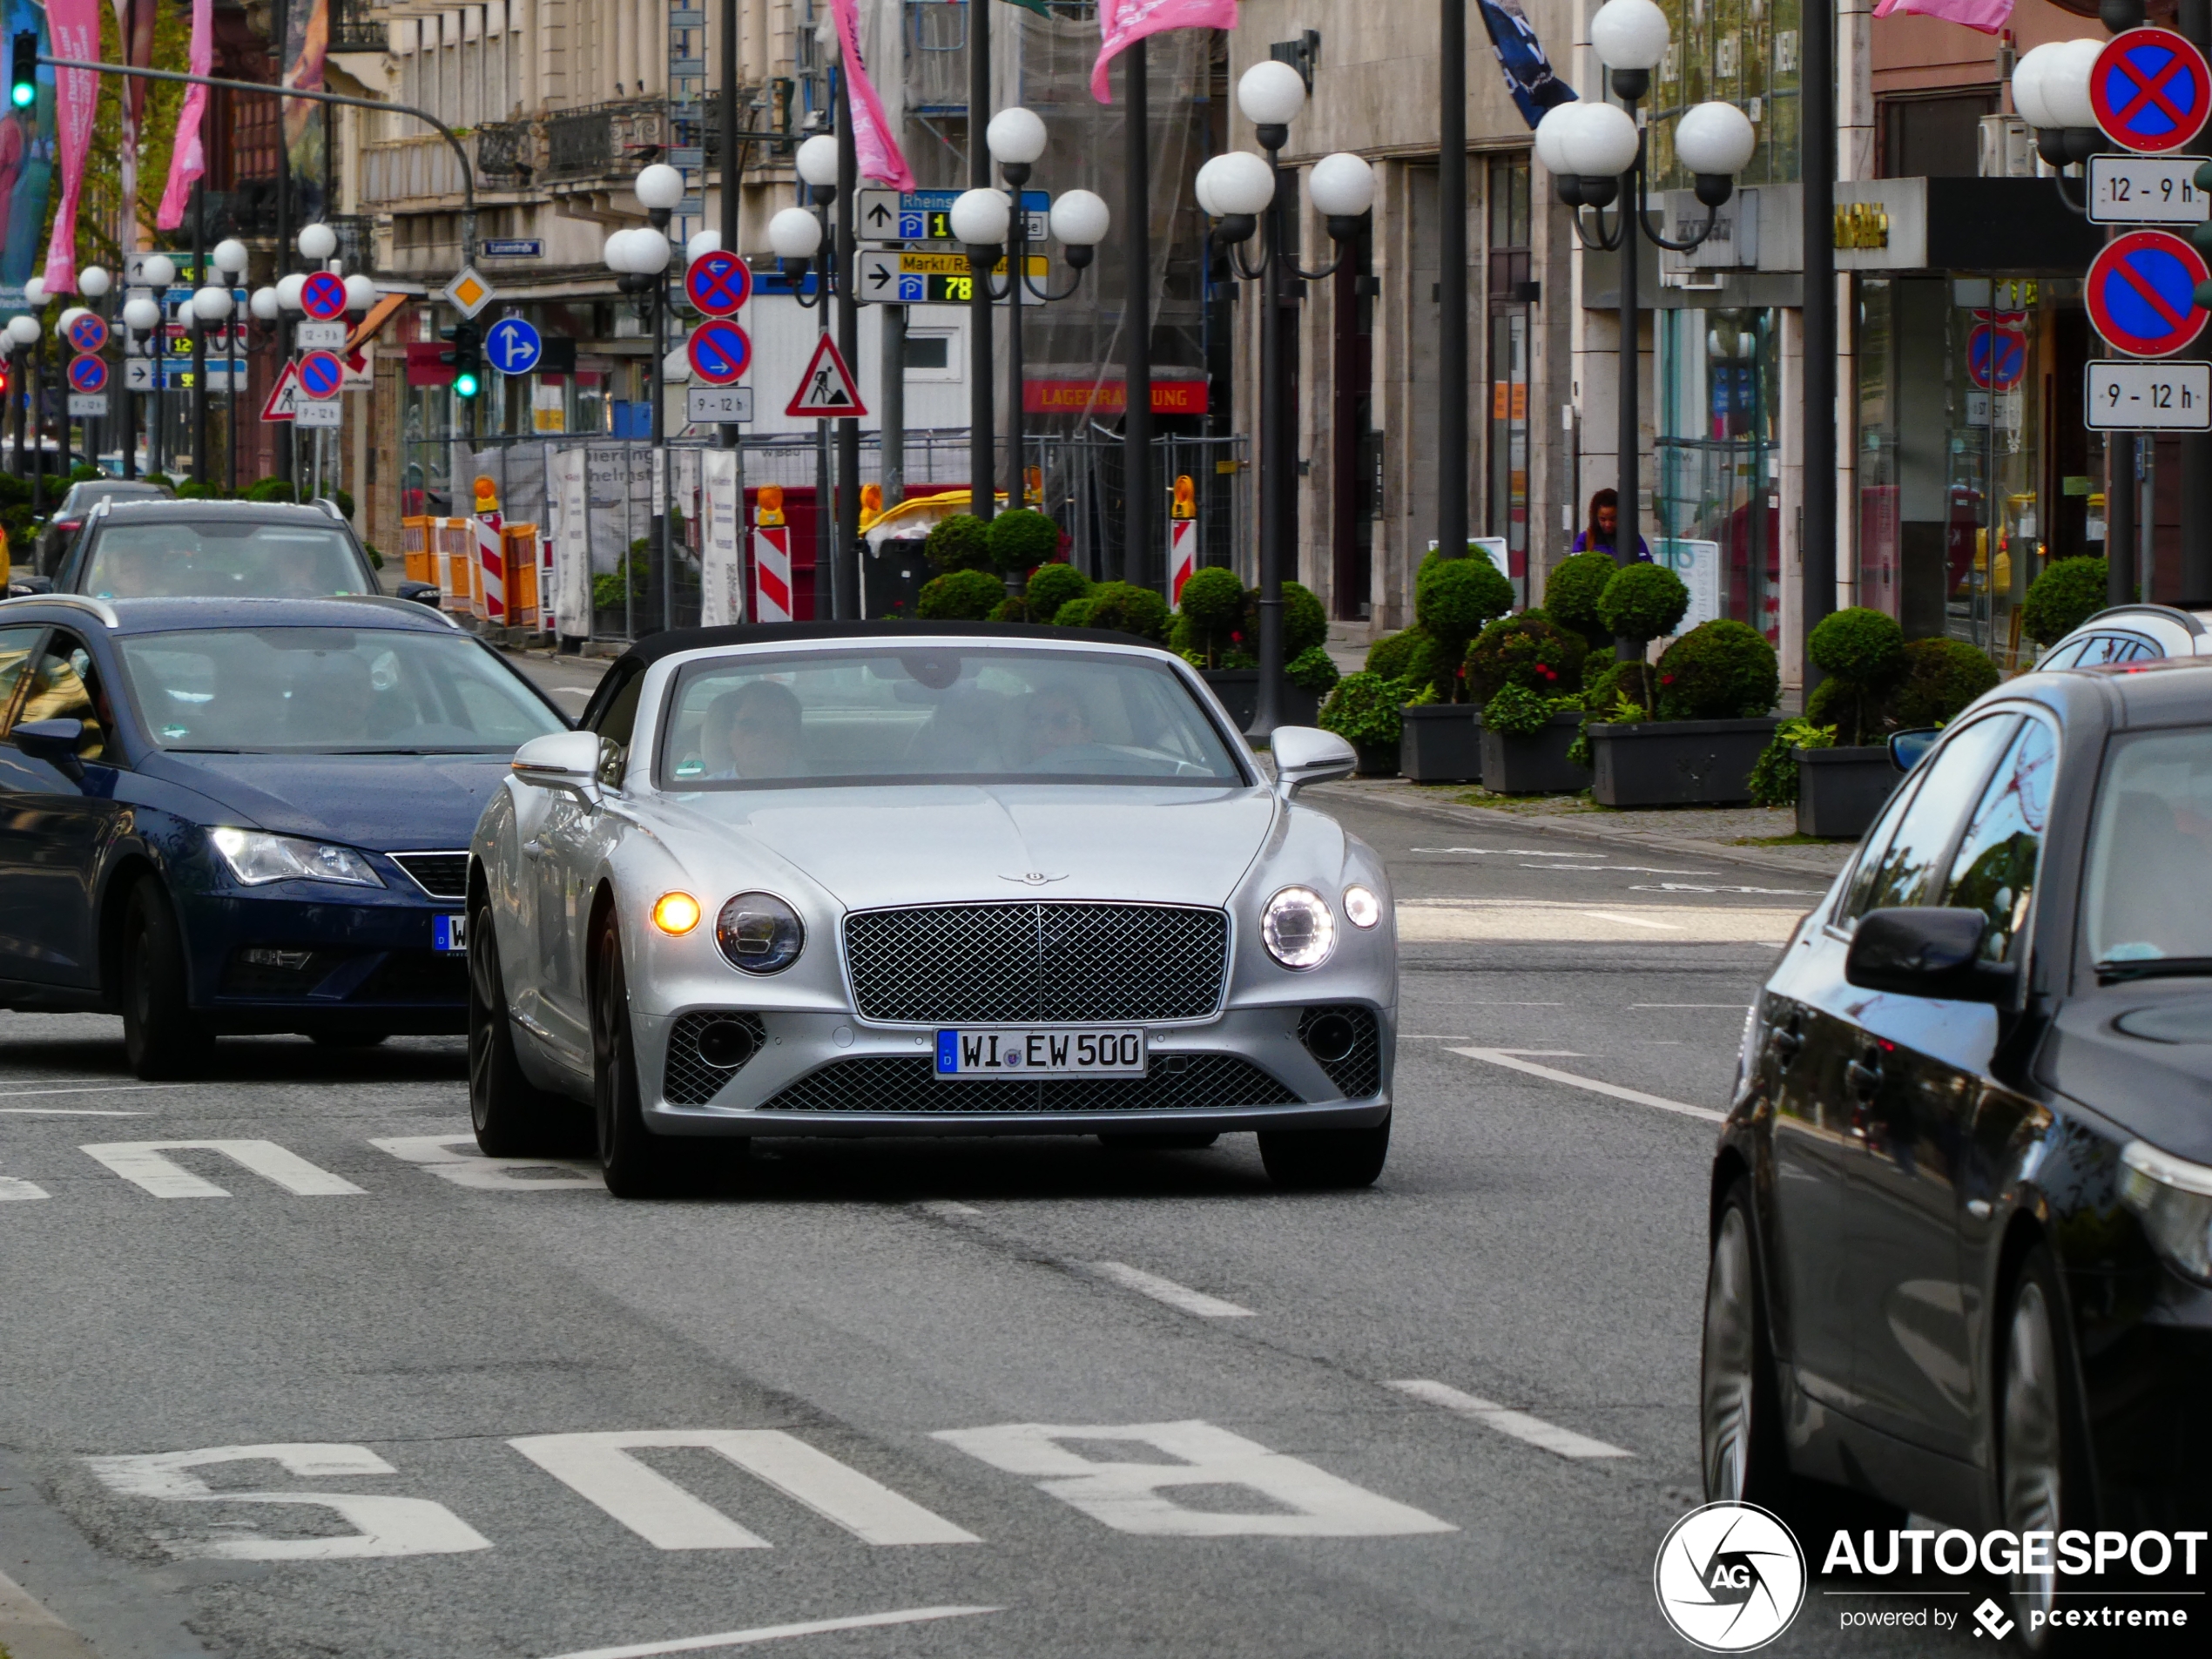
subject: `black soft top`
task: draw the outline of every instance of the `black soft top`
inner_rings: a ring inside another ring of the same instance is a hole
[[[663,631],[637,640],[617,663],[645,665],[680,652],[718,647],[848,639],[877,639],[914,643],[943,638],[1003,641],[1075,642],[1162,651],[1152,640],[1109,630],[1064,628],[1049,625],[962,622],[914,622],[885,620],[868,622],[803,622],[783,624],[750,624]]]

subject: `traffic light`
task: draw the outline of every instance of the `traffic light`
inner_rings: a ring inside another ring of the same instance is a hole
[[[455,327],[450,359],[455,372],[453,386],[455,394],[463,399],[473,399],[480,393],[482,381],[481,333],[472,322],[462,321]]]
[[[35,31],[24,30],[15,34],[12,39],[10,100],[12,106],[19,109],[30,107],[37,101],[36,80],[37,37]]]
[[[3,363],[0,363],[0,407],[4,407],[11,390],[12,374],[11,369]]]

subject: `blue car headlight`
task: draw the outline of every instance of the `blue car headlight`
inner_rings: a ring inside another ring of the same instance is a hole
[[[245,886],[258,886],[285,880],[307,880],[381,888],[384,883],[361,853],[343,846],[227,826],[212,830],[209,838],[235,880]]]

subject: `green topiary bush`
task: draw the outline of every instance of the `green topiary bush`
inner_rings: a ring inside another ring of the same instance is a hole
[[[1532,736],[1545,727],[1552,718],[1552,700],[1537,692],[1511,683],[1501,688],[1481,708],[1482,728],[1509,736]]]
[[[1614,637],[1629,639],[1639,644],[1672,634],[1689,608],[1689,595],[1686,585],[1674,571],[1656,563],[1635,563],[1617,569],[1601,593],[1597,608],[1601,624]]]
[[[991,562],[1001,570],[1008,574],[1033,570],[1057,556],[1060,542],[1060,528],[1048,516],[1029,509],[1016,509],[996,516],[987,524],[986,539]]]
[[[1029,620],[1029,610],[1024,597],[1010,594],[994,607],[986,620],[995,623],[1025,623]]]
[[[1417,650],[1429,640],[1426,631],[1417,624],[1375,641],[1369,648],[1365,659],[1365,671],[1387,678],[1407,678],[1407,667]]]
[[[332,493],[332,499],[338,507],[343,517],[350,523],[354,519],[356,506],[355,499],[350,492],[342,488],[334,488]]]
[[[961,568],[933,578],[921,587],[917,605],[917,616],[927,620],[986,620],[1008,596],[1003,583],[988,571]]]
[[[1546,581],[1543,608],[1555,624],[1581,634],[1593,651],[1610,648],[1612,637],[1599,616],[1599,599],[1618,569],[1608,554],[1593,551],[1571,556],[1552,570]]]
[[[1285,673],[1291,685],[1312,695],[1324,696],[1331,691],[1343,676],[1323,646],[1311,646],[1286,664]]]
[[[2022,606],[2022,630],[2039,644],[2051,645],[2107,606],[2108,566],[2104,558],[2076,557],[2054,560],[2029,584]]]
[[[1359,748],[1393,749],[1399,743],[1403,726],[1402,711],[1408,688],[1404,681],[1390,679],[1372,672],[1361,671],[1340,678],[1318,716],[1319,725],[1341,736]]]
[[[1150,590],[1120,582],[1095,583],[1086,595],[1061,610],[1054,617],[1055,625],[1088,627],[1129,633],[1158,644],[1165,643],[1170,618],[1163,597]],[[1070,610],[1081,612],[1079,618],[1070,618]]]
[[[1593,655],[1592,661],[1600,664],[1600,671],[1588,682],[1582,700],[1592,721],[1606,722],[1622,718],[1623,700],[1635,706],[1635,718],[1649,720],[1656,718],[1659,684],[1657,670],[1642,660],[1622,662]]]
[[[1899,730],[1945,725],[1962,712],[1973,700],[2000,683],[2000,674],[1987,655],[1966,641],[1948,638],[1912,640],[1904,648],[1897,681],[1883,711],[1888,724]]]
[[[155,471],[142,475],[143,482],[170,488],[174,488],[174,480],[164,472]]]
[[[256,481],[241,492],[243,499],[258,502],[293,502],[298,500],[296,489],[291,482],[272,475]]]
[[[1570,692],[1580,685],[1583,659],[1589,648],[1582,636],[1532,611],[1494,621],[1483,629],[1464,657],[1468,699],[1486,705],[1507,684],[1516,685],[1547,698]]]
[[[1222,566],[1197,570],[1185,583],[1170,641],[1174,648],[1203,667],[1215,669],[1235,665],[1224,659],[1242,652],[1246,617],[1246,591],[1234,571]]]
[[[179,499],[209,499],[212,494],[206,485],[198,480],[189,480],[178,488],[176,494]]]
[[[1815,626],[1807,640],[1807,657],[1827,674],[1870,689],[1888,681],[1899,665],[1905,640],[1898,623],[1884,612],[1863,606],[1833,612]]]
[[[1049,563],[1033,570],[1027,584],[1026,596],[1028,612],[1035,618],[1046,621],[1055,618],[1062,606],[1088,592],[1091,586],[1090,579],[1074,566],[1062,563]]]
[[[98,481],[107,475],[100,467],[81,461],[73,464],[68,475],[67,482],[73,483],[78,482]]]
[[[1510,583],[1485,556],[1426,561],[1416,579],[1415,618],[1433,645],[1430,678],[1441,699],[1459,701],[1466,695],[1461,671],[1469,644],[1492,619],[1501,617],[1513,607],[1514,593]]]
[[[1764,716],[1775,707],[1780,687],[1778,665],[1773,648],[1758,631],[1736,620],[1716,619],[1699,624],[1672,644],[1658,662],[1658,715],[1662,720],[1749,718]]]
[[[1282,583],[1284,651],[1286,663],[1325,643],[1328,624],[1325,609],[1316,594],[1297,581],[1286,580]],[[1247,637],[1257,641],[1257,591],[1251,592],[1253,630]]]
[[[1797,751],[1833,746],[1836,733],[1835,727],[1817,727],[1803,718],[1783,721],[1773,738],[1755,763],[1747,783],[1753,805],[1770,807],[1794,806],[1798,797]]]
[[[942,573],[967,570],[989,571],[993,564],[986,522],[970,514],[954,514],[940,522],[929,533],[924,543],[924,555],[933,568]]]

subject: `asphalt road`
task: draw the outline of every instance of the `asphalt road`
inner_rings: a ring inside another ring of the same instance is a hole
[[[1290,1197],[1271,1190],[1249,1136],[1201,1152],[1115,1154],[1089,1141],[774,1143],[720,1196],[638,1205],[610,1200],[589,1164],[500,1169],[472,1153],[459,1042],[413,1040],[342,1055],[292,1040],[226,1041],[211,1082],[152,1089],[127,1079],[112,1019],[0,1015],[0,1568],[105,1656],[606,1656],[720,1649],[697,1638],[824,1623],[772,1644],[798,1656],[1676,1655],[1649,1588],[1658,1540],[1698,1495],[1695,1409],[1706,1168],[1747,1002],[1817,880],[1402,813],[1339,795],[1327,804],[1389,858],[1407,934],[1393,1157],[1371,1192]],[[1818,1594],[1773,1652],[1925,1653],[1966,1639],[1842,1634]],[[147,1157],[117,1146],[224,1142]]]

